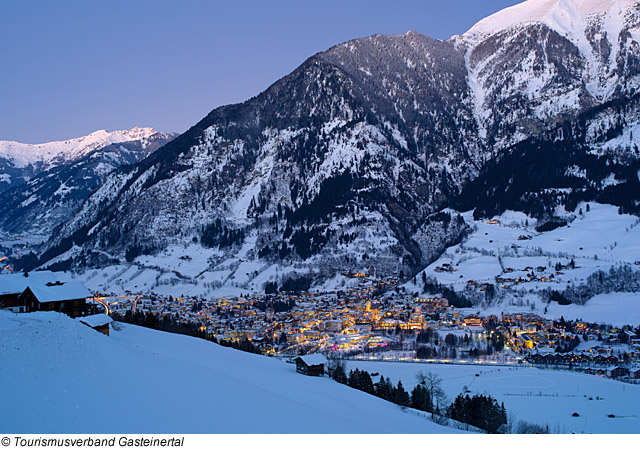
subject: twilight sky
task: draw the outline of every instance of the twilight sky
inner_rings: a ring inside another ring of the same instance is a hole
[[[147,125],[163,131],[183,132],[217,106],[248,100],[293,70],[310,56],[341,42],[374,34],[399,34],[411,29],[442,40],[463,33],[478,20],[521,0],[325,0],[312,2],[296,0],[179,0],[111,0],[102,2],[82,0],[22,0],[0,2],[0,139],[34,143],[78,137],[99,129],[115,130]]]

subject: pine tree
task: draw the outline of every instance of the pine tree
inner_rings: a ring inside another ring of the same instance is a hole
[[[417,384],[414,388],[411,393],[411,399],[410,406],[415,409],[428,412],[433,412],[433,405],[431,399],[427,390],[422,384]]]
[[[398,385],[393,389],[393,396],[392,401],[397,404],[403,406],[409,406],[410,402],[410,398],[409,395],[404,388],[401,382],[402,381],[398,381]]]

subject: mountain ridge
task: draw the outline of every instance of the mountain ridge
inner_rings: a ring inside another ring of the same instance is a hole
[[[606,64],[615,74],[601,82],[614,86],[606,98],[594,97],[586,85],[593,79],[594,62],[572,40],[539,22],[493,34],[474,42],[459,36],[443,42],[414,32],[390,36],[376,35],[339,44],[306,60],[297,69],[245,103],[217,108],[182,135],[138,165],[113,173],[46,249],[47,257],[65,255],[71,262],[79,253],[70,250],[81,245],[84,264],[92,253],[119,259],[126,253],[133,261],[139,254],[158,254],[171,245],[193,243],[216,249],[209,266],[193,278],[208,283],[229,264],[242,264],[240,259],[254,261],[258,272],[273,264],[320,272],[319,277],[330,277],[344,269],[376,266],[383,272],[414,272],[464,235],[464,221],[440,213],[485,166],[519,143],[577,119],[606,101],[618,105],[604,113],[594,115],[578,128],[586,137],[586,151],[635,159],[635,140],[623,141],[639,123],[636,97],[640,60],[631,32],[618,42],[617,59]],[[640,15],[632,10],[622,30],[636,30]],[[246,258],[236,256],[241,248]]]
[[[75,139],[35,145],[28,144],[12,145],[14,153],[6,152],[4,157],[18,156],[18,161],[30,161],[22,168],[26,181],[9,187],[2,192],[3,201],[0,207],[0,232],[6,235],[18,235],[26,233],[46,237],[51,234],[54,228],[69,219],[74,211],[101,183],[108,174],[118,167],[139,162],[173,138],[172,134],[158,132],[150,128],[140,128],[136,127],[131,130],[111,132],[100,130],[87,136]],[[29,154],[29,150],[41,150],[41,153],[34,156]],[[25,170],[33,172],[27,177]],[[42,151],[48,152],[43,156]]]

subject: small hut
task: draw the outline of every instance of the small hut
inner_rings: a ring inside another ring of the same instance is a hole
[[[324,376],[324,370],[327,360],[324,355],[320,354],[314,354],[310,355],[299,356],[295,359],[296,367],[296,371],[302,374],[310,376]]]
[[[75,319],[82,323],[108,336],[109,336],[110,325],[114,320],[106,314],[96,314],[88,316]]]

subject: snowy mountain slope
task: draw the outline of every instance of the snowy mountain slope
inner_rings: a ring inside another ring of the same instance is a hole
[[[171,134],[156,132],[150,128],[134,130],[109,133],[100,131],[86,137],[64,142],[44,144],[40,146],[32,146],[20,144],[25,156],[31,158],[28,168],[35,164],[42,168],[52,166],[46,170],[36,174],[28,181],[1,192],[3,201],[0,205],[0,232],[10,235],[27,234],[49,235],[55,227],[68,220],[76,209],[91,195],[109,173],[121,166],[137,163],[173,138]],[[41,151],[49,148],[48,160],[38,160],[43,154],[30,154],[27,150]],[[121,139],[134,139],[119,142]],[[119,143],[110,144],[113,140]],[[55,157],[50,156],[57,151]]]
[[[498,135],[500,139],[510,140],[508,135],[495,128],[507,118],[508,123],[516,125],[516,135],[528,135],[531,128],[542,129],[545,123],[625,95],[630,95],[637,91],[640,69],[640,4],[632,0],[529,0],[482,20],[458,39],[467,47],[466,61],[479,125],[483,133]],[[508,116],[519,116],[528,109],[528,120],[519,125]]]
[[[528,0],[500,11],[482,20],[473,26],[465,35],[474,37],[491,34],[507,29],[523,25],[532,22],[540,22],[558,31],[579,39],[588,23],[595,21],[596,17],[602,18],[609,25],[608,29],[617,32],[608,34],[612,36],[619,36],[628,9],[639,6],[637,0]]]
[[[110,132],[102,129],[83,137],[61,141],[51,142],[40,144],[27,144],[10,141],[0,141],[0,192],[30,179],[37,174],[59,166],[77,162],[97,150],[115,144],[121,144],[131,142],[138,142],[140,147],[137,151],[147,155],[159,147],[158,142],[163,143],[173,137],[169,134],[158,132],[152,128],[146,128],[134,127],[133,129]],[[137,162],[143,158],[137,158]]]
[[[151,128],[146,128],[134,127],[133,129],[110,132],[101,129],[83,137],[62,141],[58,141],[39,144],[25,144],[12,141],[0,141],[0,157],[11,160],[16,168],[38,163],[42,163],[49,167],[64,162],[80,159],[96,149],[112,144],[133,141],[146,141],[158,132]]]
[[[68,317],[55,313],[37,313],[17,315],[0,311],[0,347],[3,369],[0,373],[0,381],[11,388],[4,391],[3,400],[11,408],[3,408],[0,414],[0,430],[5,433],[313,433],[456,433],[455,429],[442,427],[416,413],[339,384],[328,378],[307,377],[296,373],[294,365],[278,360],[225,348],[199,339],[159,332],[129,325],[107,337]]]
[[[451,247],[423,271],[425,277],[462,293],[474,303],[474,312],[481,308],[487,314],[500,314],[504,312],[530,312],[556,319],[562,316],[608,323],[637,325],[640,312],[640,299],[636,293],[607,294],[600,298],[587,301],[585,305],[559,306],[540,295],[547,290],[563,291],[569,287],[582,285],[595,271],[607,273],[613,268],[625,266],[637,271],[636,263],[640,254],[640,218],[620,213],[610,205],[580,203],[574,212],[557,211],[557,215],[567,220],[568,224],[546,232],[536,231],[543,222],[519,212],[508,211],[489,220],[474,220],[471,212],[463,214],[473,231],[462,243]],[[410,292],[424,292],[422,272],[404,287]],[[494,287],[490,296],[480,286],[486,283]],[[448,264],[453,267],[453,271],[442,271],[438,269]],[[621,283],[617,288],[621,292],[628,292]]]
[[[492,162],[499,161],[520,143],[546,134],[545,145],[553,146],[559,135],[572,150],[563,154],[573,158],[577,152],[615,158],[621,166],[637,160],[638,97],[635,93],[640,71],[640,54],[637,50],[638,9],[624,0],[605,3],[612,7],[594,11],[591,2],[547,2],[531,0],[519,8],[507,29],[491,19],[464,35],[442,42],[414,32],[391,36],[375,36],[346,42],[308,59],[299,68],[247,102],[216,109],[195,126],[141,164],[113,174],[46,249],[38,264],[61,257],[78,270],[107,258],[111,261],[164,255],[170,246],[198,244],[218,251],[205,272],[183,274],[194,283],[236,283],[242,287],[274,266],[310,274],[315,280],[329,279],[344,270],[375,266],[380,274],[413,273],[433,260],[465,231],[461,220],[438,212],[454,203],[457,196]],[[605,58],[595,59],[582,44],[584,32],[589,43],[598,42]],[[579,18],[584,24],[559,33],[559,24]],[[543,8],[525,21],[531,5]],[[174,266],[175,261],[168,259],[157,267]]]

